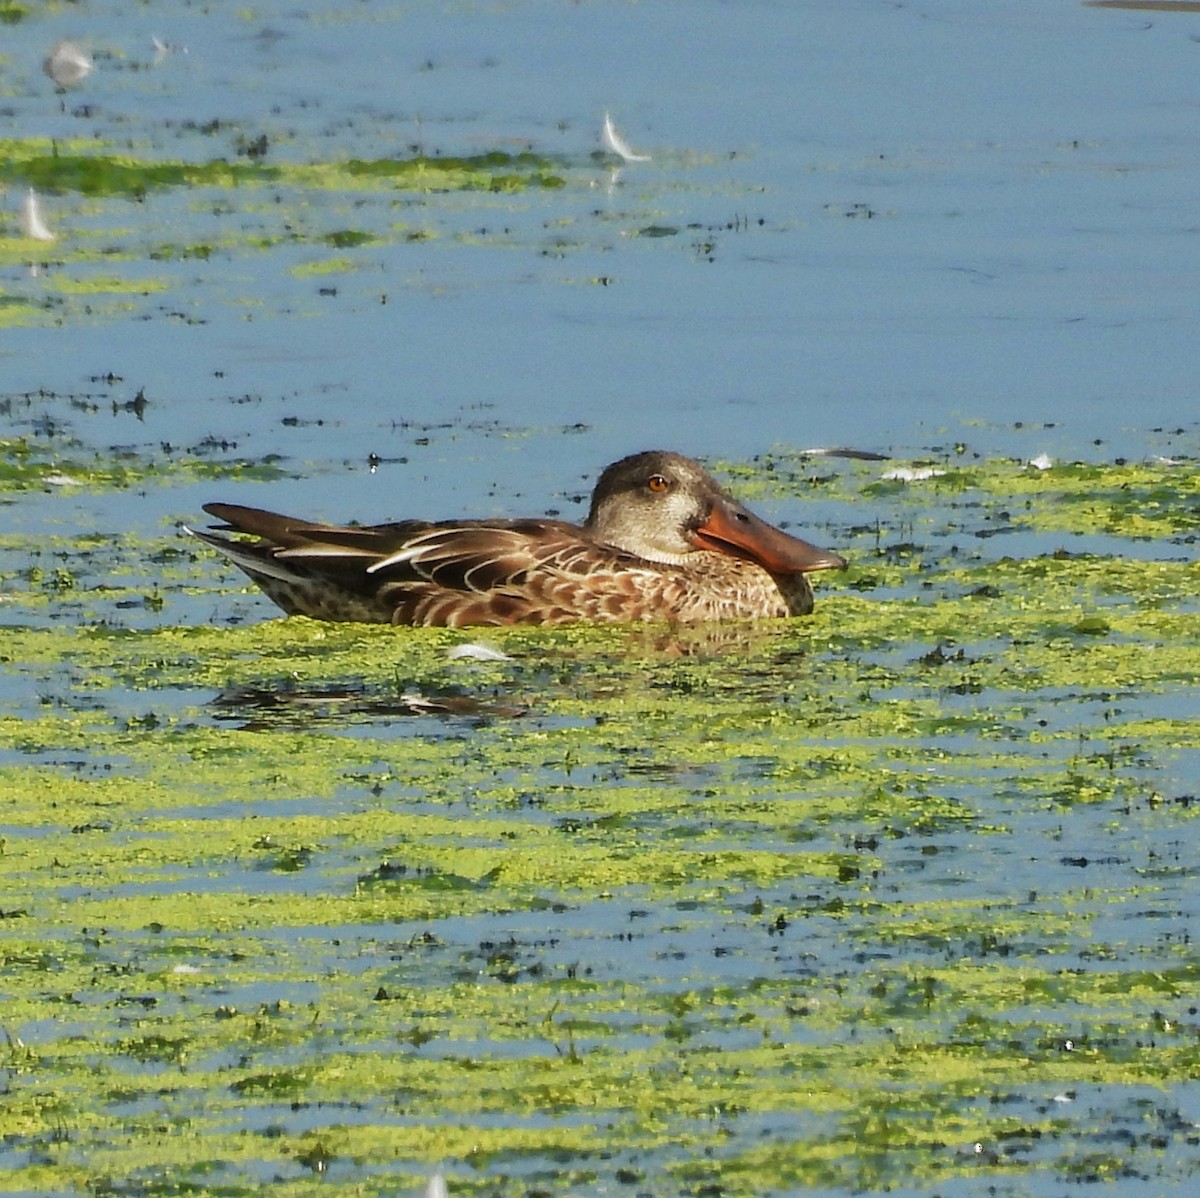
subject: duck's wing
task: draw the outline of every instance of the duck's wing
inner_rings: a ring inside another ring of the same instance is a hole
[[[428,526],[416,535],[406,534],[403,545],[367,569],[379,582],[378,599],[392,607],[394,623],[460,626],[482,624],[553,623],[583,619],[650,619],[654,596],[673,584],[662,569],[590,538],[582,528],[558,521],[522,520],[497,522],[458,523]]]
[[[304,521],[260,509],[214,503],[204,509],[225,523],[195,534],[218,549],[263,586],[287,610],[307,610],[290,589],[285,603],[275,593],[300,581],[324,580],[368,600],[398,623],[463,625],[553,621],[591,615],[602,598],[594,584],[605,580],[609,591],[637,559],[592,539],[584,529],[566,522],[546,519],[426,522],[413,521],[367,526],[334,526]],[[231,533],[247,534],[256,540],[235,539]]]
[[[367,567],[368,573],[382,581],[415,576],[449,589],[480,593],[503,587],[525,586],[537,574],[583,576],[626,560],[629,556],[592,539],[583,528],[564,522],[546,519],[461,521],[414,525],[377,526],[383,539],[394,539],[395,547]]]
[[[297,572],[289,562],[306,567],[306,575],[324,577],[359,593],[369,590],[367,568],[396,547],[405,537],[421,532],[429,525],[422,522],[381,526],[336,526],[310,522],[262,509],[222,503],[205,504],[204,510],[224,522],[206,529],[188,529],[256,578],[265,577],[285,582],[293,580]],[[243,534],[255,540],[242,539],[229,534]]]

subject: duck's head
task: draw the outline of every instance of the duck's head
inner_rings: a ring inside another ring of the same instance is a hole
[[[716,551],[757,563],[772,574],[785,575],[846,567],[843,557],[793,537],[758,517],[730,496],[697,462],[678,454],[664,451],[648,451],[627,457],[607,467],[596,482],[586,526],[599,540],[646,559],[664,563],[680,564],[700,550]]]

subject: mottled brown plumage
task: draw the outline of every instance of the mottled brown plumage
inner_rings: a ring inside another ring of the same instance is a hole
[[[792,537],[755,516],[726,493],[696,462],[674,453],[651,450],[609,465],[598,481],[583,526],[552,519],[415,521],[357,527],[310,523],[254,508],[213,502],[204,509],[225,523],[193,534],[219,550],[248,574],[283,611],[326,620],[445,626],[556,623],[583,619],[605,621],[674,620],[689,622],[808,614],[814,600],[806,573],[845,566],[843,558]],[[247,534],[255,540],[236,540],[230,533]]]

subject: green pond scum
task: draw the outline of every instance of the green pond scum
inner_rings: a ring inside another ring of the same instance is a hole
[[[151,316],[202,323],[207,319],[189,308],[199,279],[186,265],[288,255],[287,269],[301,280],[363,271],[372,281],[380,270],[375,257],[349,257],[340,251],[410,245],[444,238],[445,245],[511,244],[503,219],[496,230],[479,227],[480,210],[522,208],[524,192],[557,192],[579,177],[586,164],[558,161],[531,151],[488,151],[472,155],[434,154],[398,148],[395,156],[310,162],[266,160],[270,137],[254,136],[216,120],[190,128],[201,149],[194,158],[165,159],[138,154],[139,147],[112,147],[99,139],[0,139],[0,185],[17,192],[30,187],[42,197],[53,241],[36,241],[23,236],[14,214],[0,232],[0,266],[28,268],[24,278],[14,275],[0,301],[0,326],[72,324]],[[211,218],[209,240],[195,241],[190,216],[196,208]],[[462,212],[447,210],[447,197],[461,196]],[[244,306],[243,295],[225,297],[233,308]]]
[[[0,1177],[21,1192],[89,1195],[415,1193],[441,1164],[454,1192],[520,1196],[602,1192],[702,1195],[920,1190],[972,1183],[1015,1196],[1038,1184],[1132,1180],[1169,1186],[1197,1169],[1200,967],[1193,941],[1199,656],[1194,475],[1171,465],[1030,467],[984,459],[906,485],[883,481],[878,464],[827,464],[785,451],[718,469],[742,495],[797,499],[853,566],[820,582],[815,616],[748,627],[418,630],[282,619],[231,570],[164,520],[160,536],[85,533],[0,537],[0,1085]],[[129,488],[156,489],[169,513],[173,488],[207,478],[271,479],[273,464],[128,454],[119,460],[15,439],[0,444],[0,496],[11,511]],[[472,638],[504,651],[508,660],[449,659],[447,649]],[[990,531],[1012,527],[999,554]]]
[[[351,159],[334,163],[287,163],[267,165],[249,156],[241,161],[220,157],[200,162],[147,160],[127,155],[98,153],[95,143],[86,139],[75,142],[0,139],[0,180],[9,185],[26,185],[43,192],[77,192],[83,195],[141,200],[151,191],[170,188],[247,188],[290,185],[320,190],[342,190],[359,180],[382,180],[395,187],[419,191],[519,191],[527,187],[557,188],[564,186],[553,162],[535,154],[491,151],[473,156],[428,157],[421,155],[371,160]],[[210,135],[221,132],[217,122]]]

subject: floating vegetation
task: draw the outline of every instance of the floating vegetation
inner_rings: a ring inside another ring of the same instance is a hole
[[[214,159],[206,162],[156,161],[100,152],[87,141],[51,143],[34,139],[0,139],[0,183],[24,182],[42,192],[76,192],[86,196],[140,199],[152,191],[173,188],[241,189],[268,186],[337,191],[384,180],[394,187],[417,191],[477,190],[508,193],[531,187],[559,189],[564,182],[554,163],[531,153],[515,154],[493,151],[473,156],[387,158],[313,164],[271,164]]]
[[[0,961],[7,1042],[3,1164],[24,1191],[94,1191],[99,1170],[145,1188],[251,1189],[266,1170],[283,1192],[395,1193],[397,1170],[416,1192],[442,1161],[449,1190],[511,1195],[639,1185],[687,1195],[1023,1184],[1023,1179],[1184,1178],[1200,1165],[1186,1097],[1195,1066],[1200,969],[1191,950],[1200,621],[1189,541],[1195,487],[1171,466],[1057,466],[1030,475],[1019,464],[982,460],[893,490],[876,462],[830,470],[784,452],[721,470],[744,495],[789,498],[854,564],[824,585],[814,618],[721,629],[586,627],[489,629],[490,654],[472,654],[469,633],[279,620],[257,603],[254,621],[225,627],[203,616],[238,601],[244,587],[194,541],[73,536],[34,546],[9,533],[0,548],[5,688],[0,701]],[[7,494],[17,503],[54,467],[92,488],[158,481],[161,465],[135,456],[109,471],[16,440],[5,445]],[[1107,513],[1104,551],[1060,552],[1084,509]],[[1001,511],[1031,546],[1027,556],[994,553]],[[83,619],[46,618],[67,602],[85,603]],[[1145,557],[1148,496],[1158,537]]]
[[[143,158],[128,151],[109,152],[94,140],[0,139],[0,183],[25,190],[25,208],[15,223],[22,236],[0,239],[0,266],[24,265],[29,271],[0,306],[0,324],[24,325],[128,318],[151,311],[193,323],[207,318],[155,305],[155,296],[195,286],[198,280],[178,270],[150,278],[137,263],[204,263],[304,246],[355,252],[358,257],[292,267],[299,278],[362,269],[371,250],[372,274],[379,271],[378,254],[390,247],[433,241],[451,215],[441,210],[425,228],[395,221],[393,209],[451,195],[514,202],[525,192],[554,192],[565,188],[569,166],[536,154],[493,151],[465,156],[410,153],[395,157],[306,162],[272,161],[262,138],[240,145],[231,156],[192,161]],[[62,228],[48,229],[33,198],[39,193],[53,195]],[[178,240],[164,238],[163,210],[178,205],[188,215],[167,224],[178,228]],[[206,237],[197,237],[191,208],[200,203],[211,211]],[[79,211],[104,212],[112,228],[100,233],[93,222],[75,219]],[[456,228],[446,244],[472,244],[482,240],[475,228],[467,238]]]
[[[0,494],[25,490],[68,489],[96,490],[149,485],[172,485],[203,478],[238,478],[268,481],[288,476],[278,463],[270,460],[256,462],[228,456],[216,460],[195,455],[198,447],[177,453],[165,451],[157,458],[129,457],[118,459],[92,451],[70,438],[60,439],[54,446],[21,438],[0,441]]]

